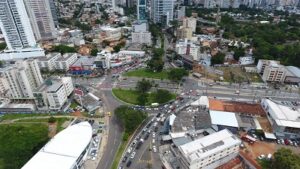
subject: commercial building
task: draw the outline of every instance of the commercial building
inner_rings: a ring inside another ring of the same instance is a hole
[[[33,30],[36,40],[47,40],[52,39],[56,37],[56,32],[54,22],[52,15],[50,4],[49,0],[26,0],[25,3],[30,20]]]
[[[3,113],[33,113],[36,109],[34,104],[15,104],[7,102],[1,102],[0,107],[0,112]]]
[[[146,22],[136,21],[138,22],[134,22],[132,25],[133,32],[148,32],[148,23]]]
[[[7,88],[8,86],[7,96],[12,99],[32,99],[33,97],[33,93],[34,89],[35,89],[43,83],[43,79],[41,75],[37,60],[31,59],[29,60],[19,60],[12,64],[8,65],[7,64],[4,68],[0,69],[1,83],[6,85]]]
[[[270,60],[266,60],[260,59],[257,64],[257,67],[258,73],[263,74],[266,66],[274,64],[272,65],[274,65],[278,64],[279,66],[280,62],[281,61]]]
[[[285,83],[299,85],[300,87],[300,69],[294,66],[287,66],[285,67],[287,71],[286,76],[284,81]]]
[[[151,37],[151,33],[149,32],[133,32],[132,35],[132,43],[142,44],[151,45],[152,43]]]
[[[176,35],[177,39],[185,39],[190,40],[192,39],[193,31],[192,33],[192,28],[189,27],[185,28],[187,27],[182,27],[182,26],[178,28],[176,32]]]
[[[199,60],[200,58],[199,59],[200,53],[200,46],[196,44],[195,44],[187,39],[183,39],[185,40],[179,40],[176,44],[176,52],[180,55],[191,55],[193,58],[193,60]]]
[[[80,57],[76,62],[71,65],[69,69],[72,74],[84,74],[88,75],[92,74],[92,73],[96,66],[95,67],[94,60],[96,59],[92,58],[84,57]]]
[[[146,21],[147,19],[147,4],[146,0],[137,0],[137,20],[142,21]]]
[[[151,3],[151,19],[152,19],[154,23],[160,23],[164,25],[169,25],[169,22],[173,20],[174,10],[174,0],[152,0]]]
[[[62,57],[58,58],[55,62],[57,71],[58,70],[65,71],[68,71],[70,66],[74,63],[76,62],[78,56],[77,53],[68,53],[64,54]]]
[[[122,50],[117,54],[120,56],[130,56],[140,58],[145,56],[145,51],[134,51],[126,50]]]
[[[74,89],[71,77],[61,77],[63,78],[58,78],[50,79],[46,80],[44,84],[43,84],[38,88],[34,91],[34,95],[36,106],[37,106],[38,110],[60,110],[67,101],[68,100],[68,96],[71,94]]]
[[[52,71],[54,71],[56,69],[56,65],[55,61],[62,56],[61,55],[60,53],[51,53],[49,54],[48,54],[44,57],[40,57],[38,60],[38,64],[41,70]]]
[[[179,160],[181,169],[197,169],[201,168],[206,169],[215,168],[219,166],[224,164],[237,156],[239,152],[239,146],[241,143],[240,139],[239,139],[228,130],[224,129],[224,130],[217,132],[190,142],[182,145],[178,147],[180,156]]]
[[[261,104],[265,111],[266,111],[268,119],[271,124],[273,131],[277,137],[288,138],[300,138],[300,109],[296,107],[290,107],[279,103],[275,103],[274,101],[267,99],[262,99]]]
[[[62,169],[80,169],[87,156],[88,149],[92,138],[92,129],[91,125],[87,122],[82,122],[77,124],[72,125],[60,132],[56,135],[42,148],[21,168],[24,169],[55,169],[53,168]]]
[[[7,45],[7,49],[2,53],[0,55],[1,60],[7,60],[23,58],[36,57],[44,56],[45,55],[43,50],[37,46],[33,31],[30,22],[23,0],[5,0],[0,2],[0,28],[4,36]]]

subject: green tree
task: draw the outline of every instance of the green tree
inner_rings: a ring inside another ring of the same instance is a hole
[[[55,123],[56,122],[56,118],[52,116],[48,119],[48,123]]]
[[[158,89],[154,94],[156,102],[162,104],[160,103],[165,103],[172,99],[172,95],[168,90]]]
[[[120,120],[122,124],[125,129],[125,133],[126,133],[129,135],[131,135],[142,122],[147,116],[147,115],[145,112],[137,110],[134,110],[134,109],[124,105],[117,107],[114,112],[118,120]]]
[[[147,93],[152,87],[152,83],[148,80],[142,79],[142,80],[137,82],[136,89],[138,91],[141,93]]]
[[[138,99],[138,104],[141,105],[145,105],[147,102],[148,101],[148,97],[147,93],[142,93],[138,96],[137,101]]]
[[[0,50],[4,50],[6,47],[7,46],[5,42],[4,43],[0,43]]]
[[[97,24],[102,24],[103,23],[100,19],[96,19],[95,22]]]
[[[274,158],[271,165],[273,169],[299,169],[300,167],[300,156],[298,154],[294,154],[290,149],[284,148],[280,148],[282,149],[276,150],[278,151],[274,153]]]
[[[91,56],[97,56],[98,50],[97,48],[93,48],[91,51]]]
[[[223,64],[224,63],[225,55],[224,53],[219,52],[218,54],[212,57],[211,62],[212,65],[219,64]]]
[[[234,50],[234,59],[238,61],[240,57],[244,56],[245,54],[245,50],[242,48],[234,48],[233,52]]]
[[[181,68],[175,68],[171,69],[168,73],[168,78],[172,81],[176,82],[180,82],[181,81],[183,77],[188,75],[188,73],[185,69]]]
[[[119,52],[122,47],[120,44],[118,44],[112,48],[115,50],[113,51],[117,53],[118,52]]]
[[[76,51],[77,50],[73,47],[70,47],[66,45],[57,45],[59,46],[54,46],[53,48],[53,52],[60,52],[61,54],[70,53],[75,53]]]

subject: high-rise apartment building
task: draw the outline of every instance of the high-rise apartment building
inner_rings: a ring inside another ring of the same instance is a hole
[[[53,19],[49,0],[25,0],[25,4],[31,23],[36,40],[47,40],[55,38],[56,34],[55,27]]]
[[[137,19],[140,21],[146,21],[147,19],[147,5],[146,7],[147,3],[146,0],[138,0],[137,11]]]
[[[171,21],[173,20],[174,6],[174,0],[152,0],[151,3],[151,17],[154,23],[161,23],[164,25],[169,25],[169,21]]]
[[[1,0],[0,3],[0,27],[3,33],[7,46],[9,50],[13,50],[36,46],[36,42],[32,28],[30,24],[29,18],[26,11],[25,5],[22,0]]]
[[[8,87],[8,91],[7,95],[11,98],[16,99],[33,98],[33,91],[39,86],[43,83],[43,79],[41,75],[37,60],[33,59],[29,59],[31,60],[19,60],[14,63],[15,64],[8,65],[0,70],[1,83],[7,85]]]

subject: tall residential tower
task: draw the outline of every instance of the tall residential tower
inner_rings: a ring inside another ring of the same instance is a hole
[[[147,19],[147,5],[146,7],[147,3],[146,0],[138,0],[137,11],[137,17],[138,21],[146,21]]]
[[[174,6],[174,1],[176,0],[152,0],[151,3],[151,17],[154,23],[160,23],[164,25],[169,25],[169,21],[171,21],[173,20]]]

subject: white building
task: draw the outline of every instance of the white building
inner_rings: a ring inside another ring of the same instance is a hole
[[[34,89],[35,89],[43,83],[43,79],[41,75],[37,60],[30,59],[32,60],[20,60],[15,62],[15,64],[10,65],[4,68],[0,69],[1,80],[4,81],[1,83],[9,85],[8,86],[8,96],[9,98],[18,99],[27,98],[32,99],[33,97],[33,93]]]
[[[273,131],[277,136],[287,138],[300,138],[300,110],[299,108],[289,107],[288,106],[276,103],[268,99],[262,99],[261,104],[267,114],[267,116],[272,126]]]
[[[280,64],[280,61],[271,60],[267,60],[261,59],[258,61],[257,67],[258,73],[263,74],[264,72],[265,67],[268,65],[274,64],[272,65]]]
[[[145,51],[135,51],[123,50],[119,52],[118,55],[121,56],[127,56],[138,57],[138,58],[146,56],[145,55]]]
[[[56,69],[56,65],[55,61],[62,56],[61,55],[60,53],[51,53],[49,54],[48,54],[44,57],[40,57],[38,60],[38,64],[40,68],[40,69],[50,71],[52,71]]]
[[[134,22],[132,25],[133,32],[147,32],[148,30],[148,23],[147,22],[143,22],[137,21],[139,22]]]
[[[80,169],[87,156],[88,149],[92,138],[92,129],[91,125],[87,122],[80,122],[82,123],[75,124],[63,130],[56,135],[42,148],[21,168],[24,169],[42,169],[40,168],[47,169]]]
[[[52,39],[56,37],[56,32],[54,22],[51,11],[50,2],[49,0],[25,0],[25,5],[27,8],[27,10],[31,23],[36,40],[47,40]]]
[[[141,44],[151,45],[152,43],[151,37],[151,33],[149,32],[133,32],[132,35],[132,43],[136,43]]]
[[[285,66],[278,64],[272,64],[265,66],[265,68],[262,76],[262,80],[265,82],[277,82],[281,83],[284,82],[286,76],[286,72],[287,72],[285,68]]]
[[[161,23],[164,25],[169,25],[169,22],[173,20],[174,12],[174,7],[175,1],[173,0],[152,0],[151,3],[151,19],[152,19],[154,23]]]
[[[200,50],[200,46],[193,43],[193,42],[187,40],[187,39],[183,40],[185,41],[181,40],[176,43],[176,52],[180,55],[189,55],[193,56],[193,60],[199,60]]]
[[[49,79],[45,81],[45,83],[40,86],[34,93],[35,101],[36,105],[39,110],[60,110],[67,101],[68,100],[68,96],[71,94],[74,89],[71,77],[61,77],[63,78],[53,79]]]
[[[208,169],[215,168],[226,163],[237,156],[239,152],[239,146],[241,143],[240,139],[238,138],[226,129],[220,131],[201,138],[197,139],[193,141],[182,145],[178,147],[180,156],[179,162],[182,169],[197,169],[201,168],[204,169]]]
[[[68,53],[64,54],[62,57],[58,58],[55,62],[56,68],[58,70],[64,71],[68,71],[70,66],[74,63],[75,63],[78,57],[77,53]]]
[[[6,1],[0,1],[0,28],[4,36],[7,45],[7,49],[2,53],[0,55],[1,60],[7,60],[23,58],[36,57],[40,57],[45,55],[43,50],[37,46],[33,31],[30,22],[23,0],[12,0]]]
[[[247,65],[254,64],[255,60],[252,56],[246,56],[244,57],[240,57],[239,59],[239,63],[242,65]]]

